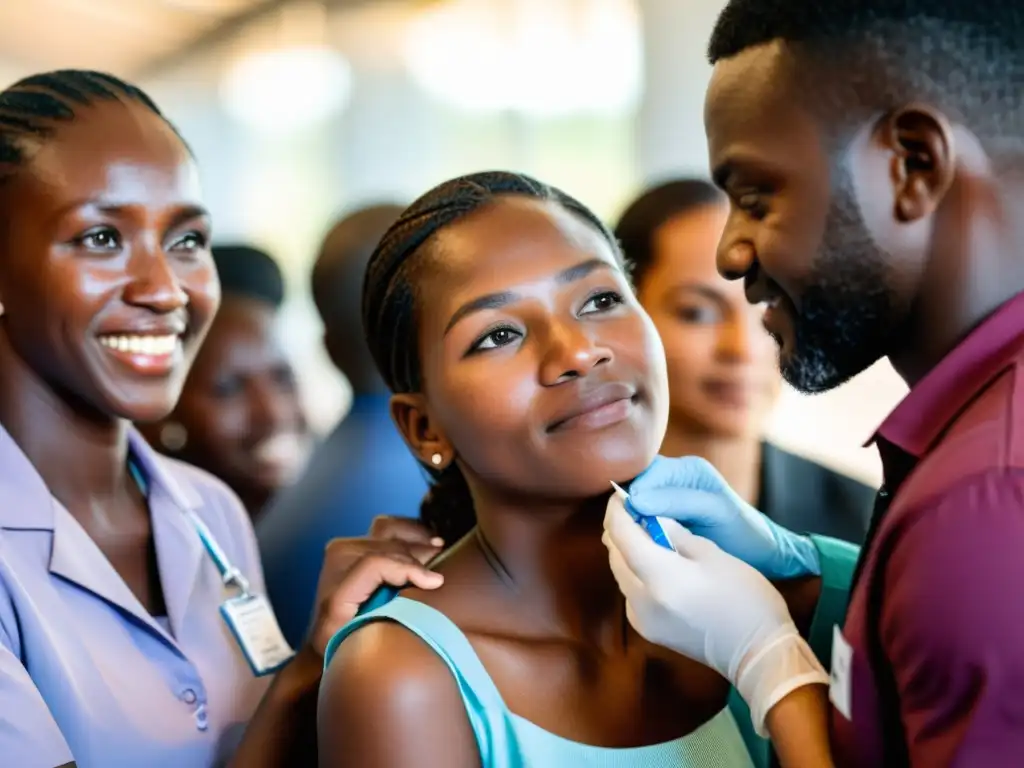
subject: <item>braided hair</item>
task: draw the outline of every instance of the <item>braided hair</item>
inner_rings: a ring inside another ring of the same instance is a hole
[[[139,103],[159,117],[181,138],[180,134],[144,91],[111,75],[94,71],[69,69],[37,74],[24,78],[0,93],[0,182],[10,180],[27,161],[31,144],[51,137],[59,124],[73,121],[76,117],[75,107],[91,106],[98,101],[127,100]]]
[[[506,196],[521,196],[540,201],[557,203],[593,227],[604,236],[620,261],[621,256],[615,239],[598,217],[581,203],[561,191],[522,174],[492,171],[471,174],[444,182],[414,201],[385,233],[370,258],[363,283],[362,314],[365,337],[380,374],[391,391],[398,393],[418,392],[423,388],[416,311],[415,268],[428,251],[430,239],[442,229]],[[456,463],[452,462],[442,470],[423,464],[431,479],[431,486],[421,505],[420,520],[447,542],[453,542],[468,533],[477,523],[469,486]]]

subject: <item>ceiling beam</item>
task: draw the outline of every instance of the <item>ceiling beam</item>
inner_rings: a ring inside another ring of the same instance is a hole
[[[170,52],[152,58],[144,62],[133,74],[133,78],[144,79],[157,76],[191,58],[195,57],[232,40],[251,24],[292,4],[295,0],[263,0],[240,12],[227,17],[208,30]],[[353,7],[373,0],[320,0],[328,10],[343,6]]]

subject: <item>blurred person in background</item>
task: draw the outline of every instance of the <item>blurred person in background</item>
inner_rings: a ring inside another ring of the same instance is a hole
[[[317,582],[316,561],[327,542],[336,537],[366,536],[376,515],[415,516],[427,487],[423,472],[415,462],[390,417],[389,394],[378,373],[364,339],[360,312],[362,287],[366,265],[381,236],[403,210],[400,205],[380,204],[358,209],[344,216],[327,233],[312,271],[312,294],[324,326],[324,344],[331,361],[348,380],[353,393],[352,408],[317,450],[302,477],[273,500],[256,526],[269,592],[285,636],[293,643],[305,635],[311,615]],[[391,520],[389,525],[402,528],[403,520]]]
[[[139,428],[158,450],[204,469],[225,482],[237,494],[254,520],[274,493],[294,481],[304,467],[312,446],[312,436],[308,427],[294,373],[277,332],[277,317],[285,295],[282,271],[268,253],[248,245],[220,245],[211,249],[221,285],[222,303],[192,367],[177,405],[169,418]]]
[[[660,453],[666,456],[699,455],[712,463],[744,499],[787,528],[826,535],[860,544],[865,537],[875,494],[870,487],[764,441],[765,427],[781,388],[776,344],[762,326],[762,308],[747,303],[742,282],[725,280],[716,270],[715,255],[729,212],[727,198],[709,182],[699,179],[677,179],[647,189],[628,205],[615,227],[641,304],[652,318],[664,345],[668,364],[670,395],[669,425]]]
[[[399,542],[335,542],[315,556],[323,562],[317,616],[295,656],[275,635],[251,523],[242,505],[226,485],[204,471],[156,453],[131,424],[161,420],[173,409],[220,302],[219,284],[209,248],[210,225],[192,152],[144,92],[105,73],[67,70],[30,76],[0,93],[0,592],[0,763],[11,767],[152,768],[270,768],[315,765],[315,709],[326,641],[380,583],[435,585],[440,581],[417,564],[437,548],[404,546]]]

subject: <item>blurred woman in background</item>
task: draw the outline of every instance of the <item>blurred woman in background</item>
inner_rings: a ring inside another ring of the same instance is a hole
[[[814,532],[857,543],[864,541],[875,492],[865,485],[764,441],[764,432],[781,387],[776,345],[761,325],[761,309],[746,303],[742,281],[727,281],[716,272],[715,254],[729,211],[728,201],[711,183],[699,179],[679,179],[647,189],[628,205],[615,227],[640,303],[652,318],[666,350],[670,392],[669,425],[660,453],[667,456],[698,455],[713,463],[736,492],[775,521],[792,530]]]
[[[276,491],[293,482],[304,467],[313,444],[292,367],[277,333],[277,315],[284,298],[284,283],[280,268],[266,252],[247,245],[222,245],[211,249],[221,285],[222,302],[189,374],[177,406],[168,418],[139,428],[158,450],[204,469],[225,482],[237,494],[254,520]]]

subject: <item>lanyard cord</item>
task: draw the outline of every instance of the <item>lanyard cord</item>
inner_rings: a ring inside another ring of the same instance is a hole
[[[250,584],[241,571],[233,566],[224,551],[220,547],[212,533],[203,521],[192,509],[186,511],[204,547],[220,574],[223,582],[227,586],[236,586],[243,595],[250,595]],[[141,469],[133,457],[129,456],[127,464],[129,472],[143,496],[148,500],[149,494],[149,484]]]

